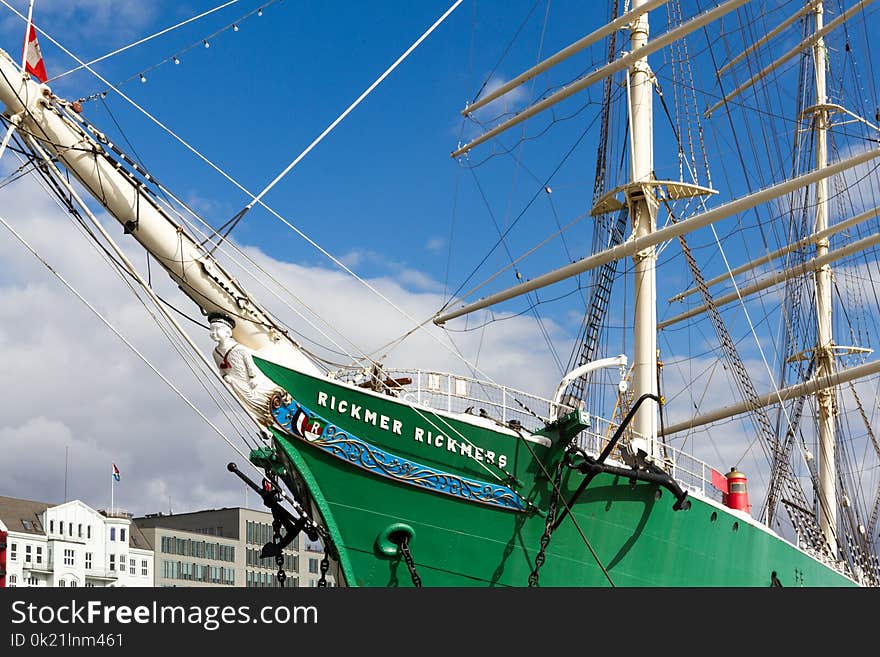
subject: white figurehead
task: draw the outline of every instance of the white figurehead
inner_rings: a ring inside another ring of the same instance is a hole
[[[258,369],[253,360],[251,350],[240,344],[231,336],[235,323],[230,316],[220,313],[210,313],[208,317],[211,339],[217,343],[213,351],[213,357],[223,379],[262,424],[272,425],[272,418],[269,408],[269,399],[279,388]]]

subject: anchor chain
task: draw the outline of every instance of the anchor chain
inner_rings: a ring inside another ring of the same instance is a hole
[[[324,553],[320,566],[320,577],[318,581],[317,586],[322,588],[328,586],[326,578],[327,573],[329,569],[329,558],[326,546]]]
[[[282,522],[277,516],[273,521],[272,525],[273,529],[273,541],[279,548],[275,558],[276,563],[278,566],[278,570],[276,577],[279,583],[279,586],[283,588],[287,577],[284,568],[285,559],[284,558],[283,551],[280,547],[281,540],[281,530]]]
[[[408,544],[409,536],[404,535],[399,545],[399,549],[408,568],[414,586],[418,588],[422,587],[421,578],[418,573]]]
[[[566,459],[562,458],[558,464],[554,479],[545,525],[545,529],[540,542],[540,548],[535,558],[535,566],[529,576],[528,581],[529,587],[539,587],[539,571],[546,559],[546,550],[549,545],[557,513],[558,503],[561,496],[561,481]]]

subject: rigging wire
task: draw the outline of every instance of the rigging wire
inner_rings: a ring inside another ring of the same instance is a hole
[[[575,151],[579,145],[599,118],[599,114],[597,114],[566,153],[562,159],[550,174],[544,179],[543,183],[536,191],[517,216],[503,232],[501,237],[474,268],[471,273],[459,286],[452,294],[447,302],[443,306],[438,313],[448,307],[455,299],[462,289],[495,251],[509,233],[528,210],[541,193],[545,193],[546,187],[550,185],[555,174],[560,170],[562,166]],[[1,3],[6,0],[0,0]]]
[[[164,308],[163,304],[157,300],[153,291],[147,286],[145,281],[119,247],[112,239],[91,211],[68,182],[66,188],[70,196],[69,201],[72,205],[74,201],[86,214],[94,227],[123,263],[126,269],[134,275],[140,288],[149,296],[154,305],[166,320],[185,341],[194,354],[206,365],[208,370],[219,379],[219,374],[180,325]],[[28,144],[42,160],[48,172],[57,179],[62,179],[61,174],[54,162],[36,142],[33,138],[28,138]],[[234,397],[245,411],[259,427],[258,422],[251,412],[237,396]]]
[[[316,342],[282,322],[286,329],[327,350],[340,355],[353,356],[340,345],[329,335],[317,326],[279,295],[277,291],[270,288],[264,280],[254,274],[232,254],[237,254],[246,261],[293,300],[301,305],[314,317],[345,340],[359,353],[364,353],[361,349],[301,299],[238,246],[228,240],[232,253],[227,252],[223,246],[219,249],[236,265],[247,274],[261,287],[278,299],[290,310],[342,351],[335,352],[331,348]],[[196,236],[201,236],[208,240],[209,236],[196,225],[187,219],[181,211],[174,207],[175,203],[211,233],[216,234],[214,230],[199,214],[151,175],[143,171],[144,176],[152,183],[165,198],[164,206],[171,215],[175,216],[189,227]],[[131,146],[130,142],[116,121],[106,102],[105,107],[125,140]],[[98,139],[112,149],[127,161],[126,156],[105,139]],[[81,117],[76,116],[77,120],[97,136],[97,131]],[[155,198],[156,202],[162,204],[161,199]],[[150,191],[145,187],[141,187],[142,191]],[[140,159],[135,150],[134,155]]]
[[[191,354],[181,350],[181,346],[159,321],[124,275],[132,276],[130,271],[103,245],[99,241],[95,234],[84,221],[71,200],[65,197],[62,189],[49,174],[49,169],[35,168],[40,177],[37,181],[55,202],[75,220],[74,224],[98,252],[114,269],[144,307],[145,311],[150,315],[164,333],[174,349],[194,373]],[[204,382],[200,379],[201,385],[215,401],[231,426],[235,428],[236,423],[223,408],[219,399],[210,392]],[[245,445],[250,442],[247,436],[250,429],[241,425],[237,430]],[[213,382],[216,378],[209,375],[208,380]],[[232,408],[226,400],[226,408]],[[48,184],[52,189],[46,189]]]
[[[485,207],[499,236],[499,241],[503,246],[508,258],[511,262],[511,266],[515,266],[515,260],[507,244],[504,240],[504,236],[482,187],[476,175],[475,171],[471,169],[471,173],[477,188],[482,198]],[[546,331],[546,328],[536,310],[534,300],[531,305],[531,309],[539,328],[547,343],[549,349],[560,371],[564,369],[558,355]],[[521,273],[515,269],[515,273],[518,280],[522,278]],[[535,300],[537,300],[537,294],[535,294]]]
[[[228,0],[220,5],[187,19],[127,45],[105,54],[97,58],[49,78],[46,83],[49,84],[70,74],[119,54],[134,47],[141,45],[190,23],[212,14],[240,1],[238,0]],[[262,7],[265,7],[279,0],[272,0]],[[155,69],[158,65],[151,67]],[[137,76],[132,76],[132,79]]]
[[[484,81],[481,86],[474,95],[471,103],[475,102],[493,76],[495,72],[502,63],[518,37],[520,33],[528,22],[532,14],[542,0],[535,0],[532,6],[526,16],[505,48],[502,54],[495,65],[487,76],[485,76]]]
[[[235,451],[250,464],[248,457],[206,416],[132,344],[92,305],[46,261],[36,251],[1,215],[0,223],[36,258],[73,294],[94,314],[131,350],[153,371],[191,408]]]
[[[510,473],[506,472],[502,467],[492,464],[502,472],[503,477],[492,470],[481,461],[475,457],[470,457],[477,466],[485,470],[492,477],[499,481],[507,481],[511,479]],[[474,447],[473,443],[469,440],[455,427],[450,424],[448,420],[440,416],[436,416],[439,421],[445,426],[449,433],[453,433],[459,437],[463,443],[466,443]],[[418,414],[429,425],[440,431],[444,431],[434,421],[429,418],[418,408],[410,402],[407,402],[408,406]],[[175,322],[175,327],[178,333],[185,337],[187,336]],[[45,161],[48,162],[50,167],[55,167],[45,155],[43,155]],[[429,334],[443,346],[448,349],[445,344],[440,341],[437,337]],[[134,268],[130,264],[126,264],[129,270],[134,272]],[[105,233],[105,238],[110,242],[109,237]],[[83,207],[88,213],[88,209],[83,204]],[[196,350],[195,351],[201,356],[201,353]],[[123,257],[120,252],[118,257]],[[249,414],[249,410],[243,409]],[[41,149],[37,148],[38,151],[42,152]],[[145,291],[151,292],[145,288]],[[0,0],[4,2],[6,0]],[[427,323],[427,321],[422,323]]]
[[[237,181],[180,137],[134,101],[95,71],[43,30],[35,28],[56,46],[76,61],[80,63],[96,77],[109,86],[117,94],[146,116],[231,183],[249,196],[254,196]],[[422,323],[413,318],[385,295],[358,275],[337,258],[331,254],[260,199],[259,204],[271,214],[295,232],[302,238],[372,292],[378,296],[403,316],[416,324]],[[1,3],[22,19],[21,14],[5,0],[0,0]],[[432,333],[427,333],[448,351],[447,346]],[[465,362],[468,366],[473,367],[471,363]]]
[[[460,5],[463,0],[455,0],[451,6],[390,66],[352,103],[280,173],[261,191],[232,219],[224,237],[229,233],[247,212],[251,209],[279,182],[316,146],[388,76],[401,63]]]

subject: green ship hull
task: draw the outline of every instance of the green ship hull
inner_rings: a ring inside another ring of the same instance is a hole
[[[411,573],[392,539],[406,533],[417,576],[423,586],[527,586],[545,534],[547,511],[553,497],[553,478],[562,450],[401,402],[394,398],[308,375],[257,359],[259,367],[294,398],[291,407],[302,407],[323,434],[301,434],[293,422],[273,428],[276,449],[288,472],[283,476],[292,489],[305,487],[327,528],[345,586],[413,586]],[[855,586],[853,581],[740,513],[707,498],[689,494],[690,509],[674,511],[675,496],[655,483],[634,480],[618,474],[601,473],[594,478],[573,503],[571,512],[551,534],[538,575],[540,586],[575,587],[767,587],[776,579],[783,586]],[[571,500],[585,476],[574,468],[563,468],[558,499]]]

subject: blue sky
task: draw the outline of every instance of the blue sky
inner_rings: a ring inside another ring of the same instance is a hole
[[[525,135],[544,137],[517,144],[520,131],[479,148],[463,166],[448,156],[460,140],[479,133],[458,114],[484,83],[496,85],[598,26],[606,18],[596,3],[522,0],[495,2],[467,0],[265,198],[274,209],[421,320],[431,314],[485,260],[465,289],[511,262],[507,249],[493,249],[500,231],[517,221],[506,242],[514,257],[589,210],[597,147],[596,127],[577,140],[599,112],[600,86],[559,106],[556,125],[545,115],[527,124]],[[95,70],[129,96],[251,191],[261,190],[448,8],[451,2],[274,2],[259,17],[239,18],[266,3],[242,0],[212,15],[95,65]],[[67,440],[81,445],[82,469],[98,472],[95,460],[117,460],[127,474],[136,466],[143,497],[132,493],[127,504],[140,505],[142,497],[184,499],[187,507],[240,501],[208,439],[178,449],[213,472],[202,491],[194,490],[185,467],[165,468],[156,452],[114,445],[111,431],[79,411],[46,413],[34,406],[0,427],[7,439],[23,446],[51,433],[55,456]],[[300,293],[369,351],[410,328],[409,322],[339,271],[305,241],[258,207],[235,229],[235,241],[272,260]],[[218,226],[242,208],[249,199],[112,91],[105,100],[85,103],[85,115],[145,163],[152,173]],[[745,174],[736,157],[730,128],[742,128],[743,114],[730,123],[721,115],[704,124],[718,203],[781,178],[790,148],[797,58],[781,70],[767,97],[744,96],[749,105],[759,100],[771,115],[760,115],[738,134],[747,161]],[[89,61],[222,3],[109,0],[36,0],[35,22],[83,60]],[[561,373],[530,314],[494,325],[484,341],[481,332],[459,334],[463,351],[499,381],[548,396]],[[46,274],[7,244],[0,279],[4,295],[49,316],[62,306],[81,343],[99,355],[110,349],[93,318],[59,301],[61,293]],[[541,299],[568,296],[539,308],[564,366],[584,310],[573,281],[541,293]],[[596,67],[605,57],[604,42],[487,110],[482,116],[521,109],[527,101]],[[526,279],[590,252],[593,221],[586,217],[520,266]],[[164,430],[155,412],[127,405],[95,385],[72,408],[99,401],[147,437],[163,431],[193,436],[205,430],[193,417]],[[729,40],[715,44],[719,65],[764,26],[773,26],[794,11],[797,2],[755,2],[741,16],[757,22],[743,34],[728,20]],[[131,355],[119,350],[117,386],[128,385],[171,414],[188,414]],[[3,203],[9,218],[47,249],[55,224],[37,215],[29,190],[11,186]],[[83,259],[61,249],[57,260],[111,312],[117,292]],[[718,91],[702,32],[688,40],[702,110]],[[656,140],[655,170],[660,178],[679,177],[668,120],[655,96]],[[660,341],[664,350],[682,346],[687,355],[702,354],[714,340],[709,323]],[[85,70],[53,82],[55,93],[72,100],[107,89]],[[743,218],[746,230],[727,255],[738,263],[758,254],[753,227],[774,213],[763,210]],[[21,358],[70,344],[46,327],[18,343],[7,338]],[[0,5],[0,46],[16,56],[23,31],[21,22]],[[690,283],[686,266],[676,264],[664,274],[659,315],[672,315],[664,300]],[[724,268],[709,232],[692,240],[708,278]],[[428,339],[403,348],[400,365],[418,366],[440,357]],[[876,103],[871,67],[859,58],[860,88],[848,87],[872,113]],[[704,445],[704,457],[723,468],[749,451],[744,446]],[[39,39],[50,77],[75,65],[46,39]],[[668,52],[650,58],[670,106],[674,101]],[[631,322],[631,286],[615,293],[615,325]],[[743,340],[743,353],[763,391],[767,380],[756,348]],[[134,319],[129,327],[170,370],[177,367]],[[763,64],[796,43],[800,32],[793,28],[760,57]],[[752,162],[751,145],[774,138],[781,152]],[[98,496],[105,487],[84,474],[81,494]],[[737,340],[749,332],[742,315],[728,313]],[[666,11],[652,13],[652,35],[666,31]],[[501,289],[517,281],[509,270],[485,289]],[[601,356],[627,349],[616,332]],[[238,21],[241,29],[222,31],[204,49],[201,39]],[[728,403],[730,387],[722,383],[714,393],[716,402]],[[686,17],[713,3],[683,2]],[[541,192],[543,184],[567,155],[566,163],[550,180],[551,194]],[[857,46],[865,43],[860,22],[850,38]],[[183,51],[180,64],[154,65]],[[527,309],[520,300],[504,308],[513,314]],[[733,222],[719,226],[719,235],[738,228]],[[684,370],[668,374],[673,381],[691,376]],[[836,34],[831,44],[840,52],[843,38]],[[707,355],[700,367],[709,367],[716,357]],[[131,382],[149,381],[149,391]],[[27,2],[6,0],[23,10]],[[677,256],[676,244],[664,253]]]

